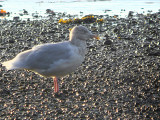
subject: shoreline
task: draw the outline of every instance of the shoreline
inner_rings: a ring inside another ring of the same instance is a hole
[[[24,21],[29,21],[40,20],[44,19],[44,20],[56,17],[56,18],[59,17],[68,19],[73,18],[79,18],[79,19],[83,17],[88,15],[105,16],[111,17],[116,16],[120,19],[123,18],[127,18],[131,15],[135,17],[135,16],[142,15],[147,16],[149,14],[155,14],[160,12],[160,10],[155,11],[149,10],[149,9],[142,12],[143,11],[139,12],[141,11],[138,12],[134,10],[135,11],[130,10],[130,11],[124,9],[118,10],[120,11],[116,13],[118,14],[112,13],[112,10],[108,9],[102,10],[105,12],[100,14],[101,13],[93,14],[95,13],[87,14],[84,12],[80,11],[80,12],[76,14],[72,14],[65,12],[58,12],[58,11],[56,12],[52,9],[47,9],[43,11],[38,11],[40,12],[36,11],[34,12],[28,11],[25,9],[22,10],[18,10],[20,11],[15,13],[11,12],[7,12],[6,15],[3,16],[1,15],[0,21],[8,20],[9,21],[15,20]],[[144,10],[144,8],[141,8],[141,10]]]

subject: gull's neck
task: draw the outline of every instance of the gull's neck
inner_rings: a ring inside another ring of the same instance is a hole
[[[71,39],[70,42],[71,44],[77,47],[78,47],[79,54],[83,57],[85,57],[86,51],[87,53],[87,48],[86,41],[85,40],[75,39]]]
[[[86,47],[86,41],[84,40],[73,38],[69,40],[71,41],[70,42],[74,45],[78,47]]]

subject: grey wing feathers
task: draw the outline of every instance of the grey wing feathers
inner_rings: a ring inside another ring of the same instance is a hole
[[[27,61],[26,63],[28,67],[28,69],[34,70],[35,69],[45,69],[49,68],[50,65],[59,60],[64,59],[68,59],[66,58],[70,57],[70,51],[69,47],[66,46],[68,45],[64,45],[68,43],[67,42],[63,42],[65,43],[52,44],[48,44],[40,45],[39,46],[33,47],[31,52],[28,56],[26,60]]]

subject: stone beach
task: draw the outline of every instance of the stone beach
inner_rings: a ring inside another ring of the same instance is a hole
[[[95,16],[99,19],[104,19],[101,22],[85,21],[78,23],[74,22],[65,24],[57,22],[63,17],[57,16],[59,15],[52,16],[48,19],[29,21],[17,21],[1,20],[0,29],[0,62],[6,61],[11,59],[21,52],[30,49],[34,46],[39,44],[64,41],[68,40],[69,29],[76,25],[81,25],[85,26],[94,33],[100,35],[100,40],[88,40],[88,52],[82,65],[74,72],[60,79],[60,94],[54,94],[53,82],[52,78],[44,78],[32,72],[24,70],[14,70],[8,71],[0,63],[0,119],[59,119],[57,120],[78,119],[82,120],[86,119],[105,120],[111,119],[116,120],[131,120],[135,119],[148,120],[156,120],[160,119],[160,39],[160,12],[150,14],[145,15],[141,14],[134,15],[130,14],[125,18],[119,18],[116,16]]]

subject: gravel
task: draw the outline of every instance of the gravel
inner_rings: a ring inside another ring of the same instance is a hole
[[[95,33],[99,34],[102,40],[88,40],[88,52],[82,65],[74,72],[60,79],[60,94],[54,94],[53,83],[52,78],[44,78],[32,72],[23,70],[17,70],[7,71],[0,63],[0,119],[52,119],[92,119],[101,120],[110,119],[119,120],[123,119],[130,120],[134,119],[155,120],[160,119],[160,37],[160,27],[159,23],[160,19],[160,13],[156,13],[147,15],[139,14],[133,16],[129,16],[125,18],[119,18],[111,16],[101,16],[105,20],[99,23],[93,22],[86,22],[78,23],[87,27]],[[62,24],[58,23],[59,17],[51,17],[50,19],[30,21],[14,21],[2,20],[0,26],[0,44],[1,42],[0,50],[1,62],[12,59],[18,53],[31,48],[35,45],[51,42],[56,42],[68,40],[69,29],[78,24],[76,23]]]

